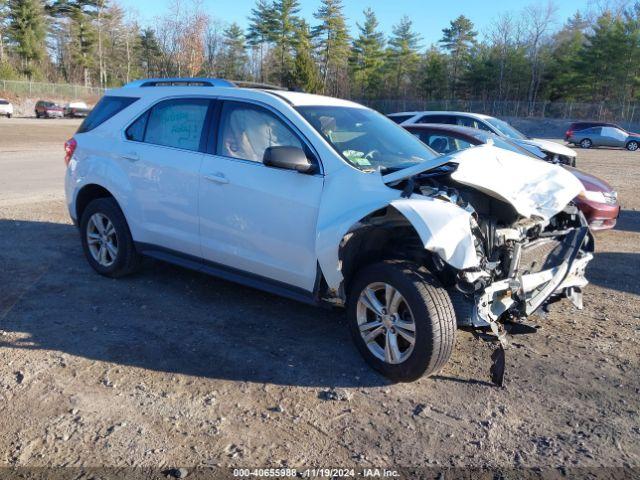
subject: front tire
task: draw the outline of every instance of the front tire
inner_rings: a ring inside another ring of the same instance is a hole
[[[592,147],[593,144],[591,140],[587,138],[586,138],[582,140],[581,140],[579,145],[582,148],[588,149]]]
[[[122,277],[136,271],[139,267],[141,257],[137,252],[125,217],[114,198],[99,198],[90,202],[83,212],[80,224],[80,229],[83,249],[88,262],[95,271],[102,275],[114,278]]]
[[[456,319],[448,294],[435,278],[414,264],[397,261],[386,261],[368,266],[357,273],[349,292],[347,312],[350,331],[357,348],[371,366],[393,381],[410,381],[438,372],[450,358],[455,341]]]
[[[630,151],[637,151],[640,145],[639,144],[637,141],[629,141],[626,145],[626,149]]]

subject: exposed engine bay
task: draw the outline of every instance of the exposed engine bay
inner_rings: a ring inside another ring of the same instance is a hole
[[[424,197],[452,204],[469,213],[470,228],[473,235],[473,244],[479,265],[470,268],[458,269],[445,262],[439,255],[433,255],[430,268],[450,291],[459,327],[490,327],[504,348],[508,344],[503,326],[504,322],[520,322],[553,300],[568,296],[577,308],[582,308],[582,288],[588,283],[583,273],[592,256],[594,242],[582,213],[570,202],[558,213],[547,219],[540,216],[523,217],[513,206],[502,199],[456,181],[454,174],[458,164],[450,163],[439,168],[418,174],[397,184],[394,188],[402,189],[403,198]]]
[[[403,189],[403,196],[408,197],[415,193],[427,197],[454,204],[469,213],[475,249],[479,262],[478,267],[456,270],[436,255],[432,266],[447,286],[453,286],[474,306],[472,315],[458,319],[460,326],[488,326],[492,321],[522,318],[534,313],[552,297],[567,296],[581,309],[581,289],[588,283],[584,277],[584,269],[592,257],[593,241],[581,212],[571,202],[559,213],[547,220],[539,217],[524,218],[508,203],[478,190],[455,181],[451,174],[456,168],[456,164],[448,164],[440,168],[417,175],[397,186]]]

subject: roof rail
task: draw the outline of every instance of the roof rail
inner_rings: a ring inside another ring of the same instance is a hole
[[[150,79],[143,79],[130,82],[123,86],[126,88],[151,87],[173,86],[192,86],[215,87],[236,87],[235,83],[223,79],[211,78],[152,78]]]
[[[269,90],[286,90],[285,88],[277,85],[266,83],[248,81],[240,80],[230,80],[236,86],[240,88],[251,88]]]

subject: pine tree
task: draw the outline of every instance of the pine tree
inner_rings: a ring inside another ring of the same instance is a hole
[[[445,97],[448,90],[447,57],[433,45],[424,55],[421,70],[420,92],[427,100],[439,100]]]
[[[42,4],[39,0],[8,0],[7,7],[9,24],[7,33],[10,41],[13,43],[15,51],[20,58],[22,63],[21,70],[31,79],[36,71],[34,63],[44,58],[45,50],[45,43],[46,29],[43,9]]]
[[[222,73],[225,78],[241,80],[245,78],[246,74],[246,66],[248,62],[248,58],[246,50],[245,39],[244,33],[237,23],[233,23],[223,31],[223,46],[224,50],[222,64]]]
[[[95,66],[95,48],[97,44],[97,33],[89,15],[82,9],[80,5],[76,5],[71,9],[69,17],[71,21],[71,29],[73,41],[72,46],[72,57],[76,65],[82,69],[82,77],[85,87],[91,84],[90,70]]]
[[[586,41],[586,37],[585,32],[589,24],[578,11],[566,23],[562,29],[554,36],[554,48],[552,54],[553,63],[548,74],[549,80],[549,95],[552,100],[561,98],[574,100],[579,93],[576,88],[578,73],[575,67],[576,61],[579,57]]]
[[[419,62],[419,56],[418,51],[420,44],[420,35],[413,31],[413,24],[409,17],[405,15],[397,25],[393,26],[392,31],[392,35],[389,40],[388,55],[388,66],[392,75],[396,93],[398,96],[407,94],[406,89],[412,82],[412,78],[416,72],[416,68]]]
[[[318,39],[318,47],[321,65],[323,93],[338,95],[339,76],[347,71],[349,51],[349,37],[343,12],[342,0],[321,0],[321,5],[314,16],[321,23],[313,29],[313,36]]]
[[[363,25],[357,24],[359,35],[354,41],[349,62],[355,85],[355,89],[359,94],[365,98],[370,98],[379,93],[382,80],[382,74],[385,58],[385,38],[383,33],[379,29],[379,25],[375,14],[370,7],[364,11],[365,20]]]
[[[296,31],[296,38],[294,66],[290,80],[287,82],[289,87],[309,93],[317,93],[322,87],[322,83],[316,63],[313,57],[313,50],[311,38],[311,33],[308,25],[305,21],[301,21]]]
[[[146,28],[140,35],[139,43],[141,66],[145,76],[149,78],[158,76],[160,75],[158,61],[161,55],[161,49],[155,34],[154,30],[150,28]]]
[[[268,74],[265,63],[265,51],[269,42],[276,40],[273,31],[275,19],[274,14],[274,7],[265,0],[257,0],[255,8],[251,9],[251,14],[249,18],[249,24],[246,38],[248,45],[259,49],[260,65],[260,81],[264,82],[268,79]]]
[[[299,22],[298,14],[300,9],[298,0],[275,0],[272,6],[273,12],[272,20],[270,21],[271,27],[271,34],[270,38],[275,45],[275,51],[278,64],[278,76],[281,84],[285,84],[287,79],[290,78],[293,66],[292,53],[296,41],[295,36],[297,26]]]
[[[592,34],[587,35],[585,45],[581,52],[576,65],[580,74],[581,83],[584,87],[585,95],[596,101],[603,101],[613,96],[621,76],[625,58],[625,50],[624,25],[621,18],[612,16],[608,11],[597,19]]]
[[[478,33],[473,30],[473,22],[463,15],[450,22],[450,27],[442,30],[443,36],[440,42],[447,51],[448,49],[451,59],[451,95],[453,99],[456,94],[459,80],[468,60],[471,47],[475,44],[475,39]]]

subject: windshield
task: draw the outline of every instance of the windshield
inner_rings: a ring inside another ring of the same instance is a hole
[[[509,138],[516,139],[527,139],[528,137],[523,134],[513,127],[506,122],[495,118],[486,118],[486,121],[500,132],[500,133]]]
[[[384,116],[371,110],[363,108],[324,106],[305,106],[296,108],[300,113],[333,147],[344,159],[357,168],[368,171],[380,168],[385,172],[403,169],[437,157],[437,153],[428,147],[411,134]]]

